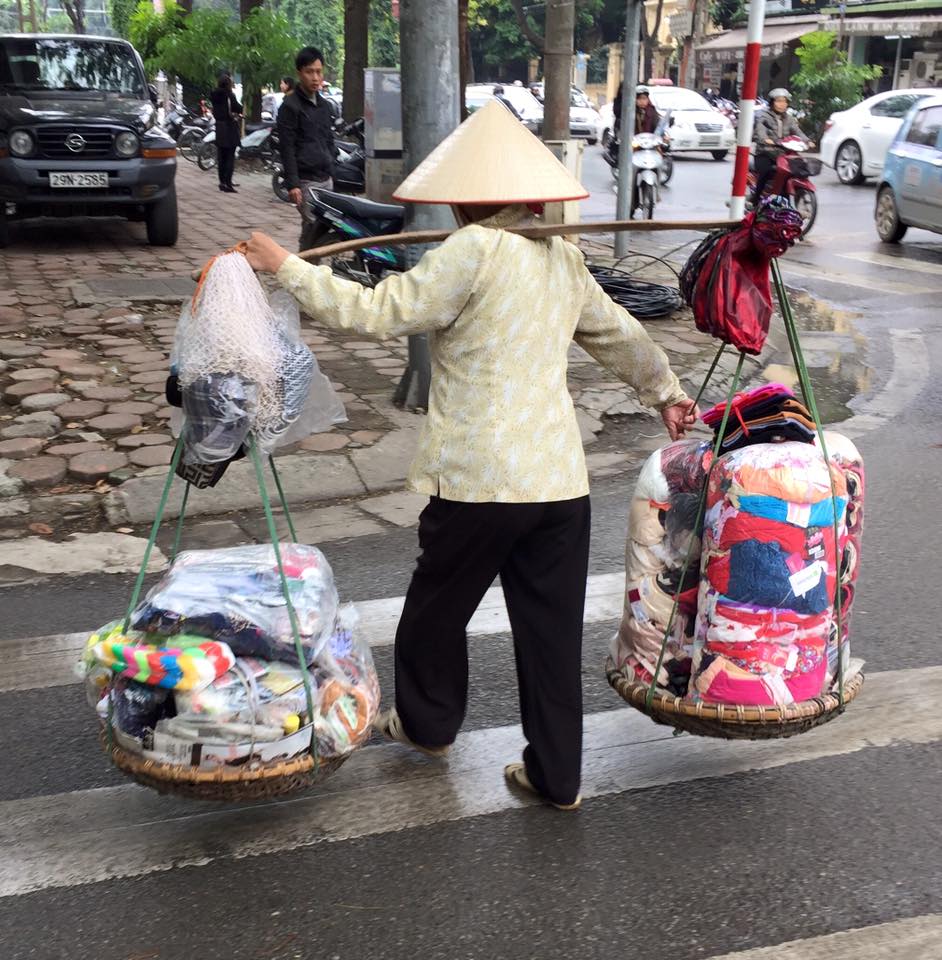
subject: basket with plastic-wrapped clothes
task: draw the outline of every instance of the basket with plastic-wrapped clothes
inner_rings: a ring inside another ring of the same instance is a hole
[[[307,345],[301,339],[299,312],[295,300],[283,290],[269,296],[240,251],[233,251],[214,258],[205,268],[194,298],[184,304],[179,318],[171,361],[171,386],[167,396],[182,407],[182,416],[173,417],[172,426],[182,436],[183,450],[177,473],[197,486],[214,486],[229,461],[240,455],[250,438],[264,455],[346,420],[345,408]]]
[[[661,722],[704,735],[749,738],[791,735],[830,718],[839,704],[836,687],[843,680],[843,703],[855,697],[862,683],[861,662],[850,660],[849,621],[860,557],[864,486],[863,461],[853,444],[838,434],[827,431],[828,464],[817,441],[752,442],[721,455],[710,469],[711,451],[695,441],[680,441],[655,452],[645,465],[630,507],[625,611],[608,666],[609,681],[627,701]],[[664,469],[664,465],[679,462],[694,466],[700,488],[706,479],[703,522],[684,542],[691,548],[689,568],[700,582],[691,596],[691,582],[679,593],[677,613],[665,642],[682,561],[668,543],[668,517],[692,487],[690,471]],[[652,581],[666,584],[673,571],[674,595],[663,590],[654,603],[643,591]],[[835,607],[839,595],[840,633]],[[659,657],[662,667],[652,684]]]
[[[284,598],[277,592],[259,592],[257,583],[239,597],[228,592],[232,567],[264,578],[270,573],[273,547],[248,547],[182,554],[135,613],[149,610],[145,628],[110,624],[90,636],[81,666],[90,705],[96,709],[112,759],[129,776],[160,791],[213,800],[241,800],[282,795],[309,787],[335,768],[368,739],[381,697],[370,648],[358,629],[354,606],[338,607],[332,573],[323,555],[314,546],[281,545],[284,571],[299,584],[291,593],[299,624],[307,627],[302,661],[298,659]],[[172,611],[162,607],[162,617],[152,618],[153,596],[173,597]],[[258,656],[259,650],[277,655],[270,658]],[[213,588],[212,571],[221,573]]]

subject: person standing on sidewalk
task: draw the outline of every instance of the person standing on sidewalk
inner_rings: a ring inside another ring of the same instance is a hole
[[[390,275],[371,289],[334,276],[329,267],[308,265],[263,234],[253,232],[245,253],[255,270],[273,273],[317,323],[384,338],[430,331],[432,372],[430,405],[407,485],[431,498],[419,521],[420,554],[395,638],[396,706],[377,719],[376,726],[385,736],[432,755],[444,756],[464,720],[468,688],[467,623],[499,574],[512,626],[524,736],[528,742],[522,761],[505,767],[507,782],[565,810],[580,805],[582,730],[582,635],[590,533],[589,487],[581,436],[567,382],[568,351],[573,339],[659,410],[673,440],[695,423],[696,405],[686,397],[664,354],[637,320],[611,300],[589,272],[578,247],[558,236],[531,240],[505,229],[528,224],[533,204],[586,197],[587,192],[537,138],[494,100],[475,112],[408,177],[394,196],[403,201],[449,204],[463,226],[406,273]]]
[[[278,112],[277,126],[285,180],[291,202],[297,206],[302,216],[302,229],[299,242],[301,251],[314,245],[310,236],[315,222],[307,209],[304,196],[310,188],[331,189],[335,152],[333,129],[333,113],[329,103],[320,92],[324,82],[324,65],[322,53],[314,47],[305,47],[297,53],[296,62],[298,81],[293,93],[286,95]]]
[[[232,181],[236,153],[241,141],[241,117],[243,110],[232,89],[232,78],[227,72],[219,77],[217,88],[211,92],[212,111],[215,121],[215,139],[217,155],[217,168],[220,192],[237,193]]]

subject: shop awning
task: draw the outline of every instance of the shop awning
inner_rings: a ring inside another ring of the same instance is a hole
[[[942,14],[935,14],[915,16],[907,16],[898,14],[879,17],[844,17],[843,26],[838,18],[824,22],[825,29],[834,32],[842,31],[844,35],[865,36],[893,36],[926,37],[942,32]]]
[[[706,39],[695,47],[697,62],[704,63],[730,62],[744,59],[747,34],[747,30],[743,28],[731,30],[721,35]],[[761,52],[763,57],[776,57],[781,55],[787,47],[788,43],[818,29],[820,21],[816,19],[800,23],[780,24],[766,24],[763,33]]]

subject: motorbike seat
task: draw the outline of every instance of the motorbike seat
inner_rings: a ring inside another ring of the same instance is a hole
[[[384,204],[326,190],[321,189],[314,191],[323,203],[351,216],[360,221],[370,221],[378,223],[387,223],[394,222],[401,225],[404,215],[404,206]]]

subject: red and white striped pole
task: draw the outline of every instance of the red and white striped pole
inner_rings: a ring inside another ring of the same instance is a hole
[[[766,0],[751,0],[747,28],[747,39],[737,132],[737,143],[730,209],[730,218],[739,221],[744,215],[750,151],[753,138],[755,103],[758,92],[758,82]]]

